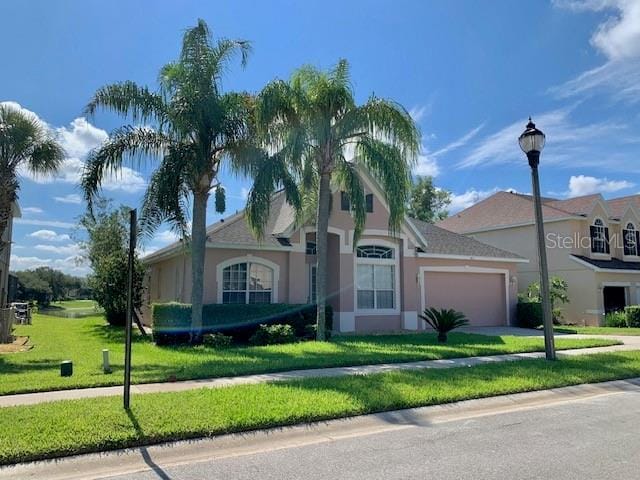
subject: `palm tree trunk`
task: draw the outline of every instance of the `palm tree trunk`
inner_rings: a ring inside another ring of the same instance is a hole
[[[194,192],[193,209],[193,215],[191,247],[192,265],[192,293],[191,298],[192,310],[191,325],[192,329],[191,338],[191,343],[196,343],[200,341],[203,324],[202,312],[203,308],[203,296],[204,286],[203,281],[206,241],[206,209],[209,195],[208,191]]]
[[[326,340],[326,319],[325,315],[327,296],[327,273],[328,227],[330,212],[330,206],[331,196],[330,183],[331,173],[323,173],[320,178],[318,208],[316,226],[316,253],[317,257],[316,286],[317,314],[317,340],[322,341]]]
[[[5,239],[4,237],[13,214],[13,203],[16,197],[16,192],[12,181],[11,180],[10,176],[1,175],[2,180],[0,182],[0,256],[8,246],[8,242],[12,239]]]

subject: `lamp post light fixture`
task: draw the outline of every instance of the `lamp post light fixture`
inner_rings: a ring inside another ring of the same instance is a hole
[[[530,118],[525,130],[518,138],[519,146],[527,156],[528,161],[531,171],[534,205],[535,220],[537,236],[540,276],[540,288],[543,316],[543,320],[546,360],[556,360],[553,330],[552,310],[550,298],[550,292],[544,230],[538,169],[541,152],[545,144],[545,134],[537,128]]]

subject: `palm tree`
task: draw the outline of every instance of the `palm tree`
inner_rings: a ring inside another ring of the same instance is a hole
[[[234,56],[240,54],[243,67],[251,48],[247,41],[222,39],[212,42],[207,24],[199,19],[197,26],[185,31],[179,60],[162,67],[159,77],[160,89],[156,93],[131,81],[106,86],[98,90],[86,108],[87,115],[92,115],[100,107],[141,123],[145,126],[127,125],[113,132],[108,141],[89,156],[83,176],[82,185],[89,206],[98,193],[104,175],[120,169],[125,162],[137,164],[143,159],[151,157],[159,160],[159,165],[151,176],[144,200],[141,218],[143,230],[150,232],[166,220],[181,234],[187,234],[189,200],[192,200],[191,254],[192,268],[192,340],[198,339],[202,324],[203,278],[206,237],[206,210],[209,196],[214,190],[217,212],[224,212],[225,191],[217,178],[224,160],[229,160],[231,169],[246,174],[256,174],[259,170],[254,162],[268,162],[267,154],[251,145],[251,122],[254,100],[250,95],[239,93],[222,93],[221,78]]]
[[[326,300],[328,223],[330,212],[331,182],[338,184],[349,196],[355,225],[354,246],[363,229],[366,219],[364,190],[358,171],[360,167],[366,168],[382,184],[390,210],[389,227],[391,233],[397,232],[402,222],[410,188],[410,171],[419,151],[420,132],[407,111],[397,103],[372,96],[363,105],[357,105],[350,83],[349,68],[346,60],[340,60],[333,70],[324,72],[312,67],[303,67],[293,74],[289,82],[277,80],[270,83],[262,90],[257,100],[257,122],[269,150],[276,153],[301,180],[302,206],[299,210],[298,223],[308,221],[315,217],[317,258],[317,339],[325,340],[325,304]],[[247,219],[258,236],[262,234],[262,222],[268,205],[255,202],[247,208]],[[249,196],[250,201],[255,193],[252,189]]]
[[[2,240],[12,215],[13,204],[18,198],[19,183],[18,179],[19,169],[25,169],[35,175],[48,175],[56,172],[64,159],[65,153],[63,149],[46,126],[35,115],[5,103],[0,105],[0,255],[6,246],[6,242]]]

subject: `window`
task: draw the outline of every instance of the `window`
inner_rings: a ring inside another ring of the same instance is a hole
[[[349,196],[347,192],[341,191],[341,210],[344,211],[350,211],[351,206],[350,205],[350,200]]]
[[[368,213],[372,213],[373,211],[373,194],[368,194],[365,196],[366,204],[366,212]]]
[[[310,268],[309,291],[309,299],[311,304],[316,304],[316,296],[317,274],[317,268],[315,265],[311,265]]]
[[[273,281],[273,272],[271,268],[257,263],[248,263],[244,262],[227,266],[223,271],[223,289],[222,302],[226,304],[265,303],[271,303],[272,299]]]
[[[390,259],[394,258],[394,248],[372,245],[366,245],[357,247],[357,258],[367,258]]]
[[[357,308],[361,310],[389,310],[395,308],[395,279],[396,267],[393,248],[375,245],[357,246],[356,266]]]
[[[598,217],[590,227],[591,245],[591,251],[594,253],[600,253],[607,254],[610,252],[609,247],[609,231],[607,227],[605,227],[604,222],[600,219]]]
[[[640,232],[637,231],[633,223],[629,222],[623,230],[623,239],[624,255],[634,256],[638,256],[638,243],[640,239],[639,237]]]
[[[316,255],[317,251],[316,248],[316,244],[315,242],[307,241],[306,244],[305,253],[308,255]]]

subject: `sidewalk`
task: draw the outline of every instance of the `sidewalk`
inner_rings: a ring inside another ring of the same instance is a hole
[[[436,369],[450,368],[529,359],[544,358],[544,352],[530,352],[498,355],[396,363],[287,371],[286,372],[206,379],[131,385],[132,394],[140,394],[181,391],[204,388],[219,388],[232,386],[317,377],[329,377],[351,375],[363,375],[397,370]],[[0,408],[21,405],[30,405],[54,401],[122,395],[123,386],[114,386],[20,394],[0,396]],[[558,356],[569,356],[635,350],[640,349],[640,337],[630,337],[626,339],[617,337],[626,344],[619,345],[558,351]]]

